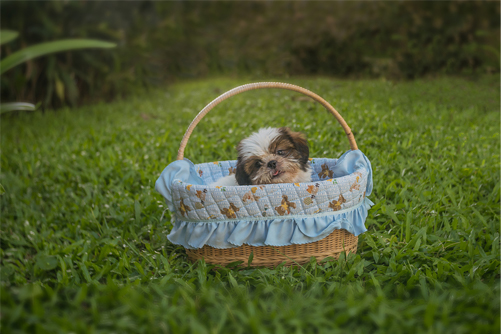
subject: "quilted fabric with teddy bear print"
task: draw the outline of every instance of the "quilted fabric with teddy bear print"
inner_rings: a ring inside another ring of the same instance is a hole
[[[237,219],[281,217],[303,215],[308,215],[333,212],[349,208],[361,203],[365,197],[369,169],[361,167],[351,174],[340,178],[335,178],[331,166],[336,163],[336,159],[311,159],[310,163],[313,169],[314,181],[310,183],[282,184],[273,184],[257,186],[217,187],[211,187],[204,185],[194,185],[179,181],[173,185],[173,203],[176,208],[178,218],[184,221],[228,220]],[[195,166],[197,173],[201,176],[205,183],[209,183],[218,178],[235,172],[235,161],[224,161],[212,163],[206,163]]]

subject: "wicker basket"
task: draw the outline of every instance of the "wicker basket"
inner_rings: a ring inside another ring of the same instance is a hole
[[[195,249],[186,249],[189,260],[195,261],[203,258],[208,263],[224,265],[237,261],[243,261],[245,265],[253,252],[252,266],[266,266],[273,267],[285,261],[288,266],[295,263],[303,264],[309,261],[311,257],[316,257],[318,261],[328,257],[338,258],[341,252],[356,253],[358,237],[343,229],[333,230],[330,235],[318,241],[304,244],[295,244],[287,246],[254,246],[244,245],[232,248],[220,249],[205,245],[201,248]],[[188,128],[181,142],[176,160],[183,160],[185,148],[192,132],[201,119],[215,106],[227,98],[246,91],[264,88],[276,88],[285,89],[301,93],[320,103],[333,115],[343,128],[347,136],[351,150],[358,150],[352,131],[342,117],[331,105],[318,95],[301,87],[289,84],[270,82],[263,82],[240,86],[223,94],[211,102],[197,115]]]
[[[243,245],[238,247],[226,249],[218,249],[207,245],[199,249],[186,249],[187,256],[190,261],[194,262],[200,259],[204,259],[208,263],[224,265],[237,261],[242,261],[246,264],[252,252],[253,257],[251,266],[259,266],[274,267],[286,261],[286,265],[301,264],[309,262],[310,258],[314,257],[320,260],[329,257],[337,259],[341,252],[352,253],[356,253],[357,249],[358,237],[343,229],[338,229],[325,238],[313,243],[275,247],[271,246],[256,246]]]

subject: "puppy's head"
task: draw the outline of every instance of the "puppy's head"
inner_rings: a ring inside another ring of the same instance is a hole
[[[276,183],[308,182],[311,176],[308,159],[309,155],[309,150],[306,138],[302,133],[297,132],[293,132],[287,127],[280,128],[264,128],[244,139],[240,142],[237,148],[238,152],[238,157],[236,173],[236,179],[239,185],[250,185]]]

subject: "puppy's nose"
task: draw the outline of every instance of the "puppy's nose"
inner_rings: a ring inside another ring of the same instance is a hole
[[[277,161],[275,160],[271,160],[273,161],[268,162],[267,166],[270,168],[274,169],[275,167],[276,169],[276,165]]]

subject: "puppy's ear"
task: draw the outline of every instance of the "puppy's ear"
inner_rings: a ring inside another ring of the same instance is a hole
[[[239,185],[250,185],[251,183],[250,177],[245,170],[245,163],[243,158],[242,157],[242,142],[240,142],[237,147],[237,150],[239,154],[238,157],[235,175],[236,180]]]
[[[239,185],[251,185],[251,181],[249,176],[245,170],[244,166],[244,162],[242,158],[238,157],[237,163],[235,176],[236,180]]]
[[[298,151],[301,156],[300,161],[301,163],[305,164],[308,162],[309,154],[309,150],[308,143],[306,137],[303,133],[297,132],[292,132],[289,128],[285,127],[280,129],[282,130],[282,131],[288,134],[294,145],[296,150]]]

